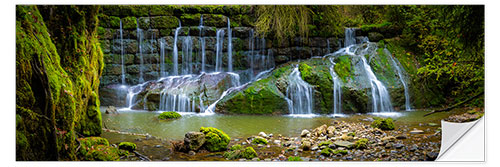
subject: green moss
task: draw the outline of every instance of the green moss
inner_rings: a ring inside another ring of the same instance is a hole
[[[371,126],[375,128],[378,128],[382,130],[394,130],[395,128],[392,118],[384,118],[386,119],[380,118],[374,118],[376,119],[372,122]]]
[[[134,151],[137,147],[135,143],[129,142],[123,142],[119,143],[118,147],[121,149],[127,150],[130,151]]]
[[[212,151],[212,152],[226,150],[227,146],[230,141],[230,137],[222,131],[218,129],[211,127],[201,127],[199,131],[204,133],[206,137],[206,141],[204,145],[207,150]]]
[[[174,14],[174,5],[151,5],[149,6],[150,10],[150,15],[153,16],[169,16]]]
[[[120,26],[120,18],[115,16],[110,16],[102,14],[99,15],[100,23],[99,25],[106,28],[119,28]]]
[[[336,150],[331,153],[336,154],[340,154],[344,155],[348,154],[348,151],[346,150]]]
[[[176,17],[172,16],[159,16],[157,17],[152,17],[150,21],[151,27],[157,29],[170,29],[175,28],[179,26],[179,21]],[[185,23],[183,22],[182,22],[183,24]]]
[[[302,79],[311,85],[315,91],[314,92],[314,101],[315,111],[322,114],[326,114],[330,113],[333,107],[333,83],[332,78],[330,74],[329,66],[325,65],[322,59],[310,59],[310,60],[303,62],[299,64],[299,71],[300,69]]]
[[[88,152],[83,158],[83,160],[94,161],[119,161],[120,159],[120,151],[116,148],[108,146],[102,145],[98,145],[89,150]]]
[[[354,148],[359,149],[365,149],[367,148],[368,140],[369,139],[362,138],[364,139],[360,139],[355,142],[354,147]]]
[[[242,148],[242,146],[238,144],[231,146],[230,150],[233,151],[237,150],[241,150]]]
[[[267,145],[268,143],[269,142],[265,139],[261,137],[256,137],[252,140],[252,144],[262,144]]]
[[[290,156],[292,157],[288,157],[288,161],[304,161],[298,156]]]
[[[247,159],[251,159],[257,156],[257,154],[255,150],[251,147],[246,147],[244,151],[242,153],[242,157]]]
[[[351,132],[346,135],[350,136],[355,137],[356,133],[355,132]]]
[[[388,27],[392,25],[392,23],[390,22],[385,21],[385,22],[379,24],[375,24],[363,25],[360,27],[362,31],[369,32],[367,31],[372,31],[383,28]]]
[[[322,149],[320,153],[321,155],[326,156],[330,156],[332,154],[333,150],[333,149],[327,147],[327,148]]]
[[[346,83],[350,80],[353,80],[352,75],[353,77],[352,72],[351,61],[348,55],[338,56],[336,63],[334,67],[336,74],[341,78],[344,83]]]
[[[174,111],[167,111],[169,112],[164,112],[159,115],[158,118],[163,120],[168,119],[177,119],[181,117],[182,116],[178,113]]]
[[[322,142],[318,145],[319,147],[326,146],[328,147],[329,145],[334,144],[330,141],[324,141]]]
[[[132,16],[133,17],[126,17],[122,19],[122,23],[123,29],[136,29],[137,27],[137,18]]]

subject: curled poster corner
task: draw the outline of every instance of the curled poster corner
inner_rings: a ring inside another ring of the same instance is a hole
[[[437,161],[485,161],[485,140],[484,136],[485,132],[484,125],[484,117],[483,117],[475,121],[463,123],[458,123],[448,122],[441,119],[441,124],[442,134],[440,152],[436,160]]]

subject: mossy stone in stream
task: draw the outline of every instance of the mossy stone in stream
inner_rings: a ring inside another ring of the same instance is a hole
[[[135,143],[129,142],[120,142],[122,143],[118,143],[120,144],[118,145],[120,149],[129,150],[127,151],[132,151],[136,150],[137,147]]]
[[[201,127],[199,132],[203,132],[206,136],[206,141],[204,145],[204,147],[208,150],[212,152],[226,150],[228,145],[230,141],[230,137],[222,131],[218,129],[211,127]]]
[[[265,139],[261,137],[256,137],[252,140],[252,144],[264,144],[264,145],[268,144],[268,141]]]
[[[304,161],[298,156],[292,156],[288,158],[288,161]]]
[[[247,147],[244,149],[240,146],[242,145],[235,145],[231,147],[231,151],[226,152],[222,155],[226,158],[230,160],[241,158],[251,159],[257,156],[257,152],[252,148],[254,147]]]
[[[354,148],[359,149],[363,149],[367,148],[368,140],[369,139],[362,138],[364,139],[360,139],[355,142],[354,147]]]
[[[246,147],[244,151],[242,153],[242,157],[247,159],[251,159],[257,156],[257,154],[255,150],[254,151],[253,147]]]
[[[321,155],[326,156],[330,156],[334,150],[330,148],[327,147],[327,148],[322,149],[320,153]]]
[[[162,120],[172,119],[176,119],[181,117],[182,116],[178,113],[174,111],[167,111],[169,112],[164,112],[159,115],[158,118]]]
[[[123,153],[117,148],[110,146],[108,140],[104,138],[98,137],[88,137],[86,138],[81,138],[79,139],[81,147],[79,150],[78,154],[81,160],[98,161],[117,161]]]
[[[346,150],[336,150],[331,153],[336,154],[340,154],[344,155],[348,154],[348,151]]]
[[[374,118],[376,119],[372,122],[371,126],[375,128],[378,128],[382,130],[394,130],[395,128],[392,118],[384,118],[386,119],[380,118]]]

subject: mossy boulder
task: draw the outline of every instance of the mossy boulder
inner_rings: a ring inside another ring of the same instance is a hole
[[[121,149],[129,151],[133,151],[136,150],[137,147],[135,143],[129,142],[121,142],[121,144],[120,142],[118,146],[120,150]]]
[[[120,157],[120,154],[124,154],[119,151],[119,149],[111,146],[109,146],[109,142],[105,138],[97,137],[88,137],[86,138],[81,138],[79,139],[81,147],[79,150],[78,154],[81,160],[96,161],[118,161]]]
[[[174,111],[169,111],[161,113],[158,117],[158,119],[162,120],[177,119],[181,117],[182,116],[178,113]]]
[[[300,63],[299,66],[299,70],[301,74],[302,79],[311,85],[314,89],[314,106],[316,113],[327,114],[331,112],[333,108],[333,83],[328,66],[324,64],[322,59],[310,59],[309,61]]]
[[[376,119],[372,122],[371,126],[375,128],[378,128],[382,130],[394,130],[395,128],[395,126],[393,122],[392,118],[374,118]]]
[[[213,152],[226,150],[228,145],[230,141],[230,137],[222,131],[218,129],[211,127],[201,127],[200,130],[201,133],[202,131],[205,135],[206,143],[205,141],[204,147],[209,151]]]
[[[348,151],[346,150],[336,150],[332,152],[332,153],[336,155],[339,154],[344,155],[348,154]]]
[[[260,137],[256,137],[252,140],[252,144],[264,144],[264,145],[268,144],[268,141],[264,138]]]
[[[252,148],[254,147],[247,147],[243,149],[244,148],[240,146],[242,145],[235,145],[233,146],[232,146],[230,151],[228,151],[223,154],[224,157],[230,160],[241,158],[251,159],[255,157],[257,157],[257,152]]]
[[[302,158],[301,158],[298,156],[292,156],[288,158],[288,161],[303,161]]]
[[[325,156],[329,156],[335,151],[332,149],[327,147],[327,148],[322,149],[320,153],[321,155]]]
[[[368,141],[369,140],[364,138],[362,139],[357,140],[354,144],[354,148],[359,149],[366,149],[367,147]]]

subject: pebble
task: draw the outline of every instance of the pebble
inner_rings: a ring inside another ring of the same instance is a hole
[[[280,145],[281,144],[281,140],[274,140],[273,143],[277,145]]]
[[[247,142],[243,142],[240,144],[244,145],[247,145]]]
[[[406,145],[399,143],[395,144],[392,146],[397,149],[400,149],[404,147]]]
[[[245,158],[241,158],[241,159],[238,160],[240,161],[246,161],[246,159]]]
[[[265,158],[264,161],[271,161],[273,160],[269,158]]]
[[[257,157],[255,157],[251,159],[253,160],[251,161],[259,161],[261,160]]]
[[[301,137],[304,137],[308,135],[309,134],[311,134],[309,133],[311,132],[306,129],[304,129],[301,133]]]
[[[267,137],[266,133],[262,132],[261,133],[260,131],[258,135],[262,137]]]
[[[196,154],[196,152],[192,151],[190,151],[187,153],[191,156],[197,155]]]
[[[425,132],[422,130],[416,129],[412,129],[414,130],[410,131],[410,134],[421,134]]]
[[[407,139],[407,136],[403,135],[399,135],[395,137],[397,138],[396,139],[402,140],[403,139]]]
[[[163,146],[159,145],[155,145],[155,148],[161,148]]]
[[[312,148],[311,146],[311,151],[315,151],[319,149],[318,146],[313,146]]]

